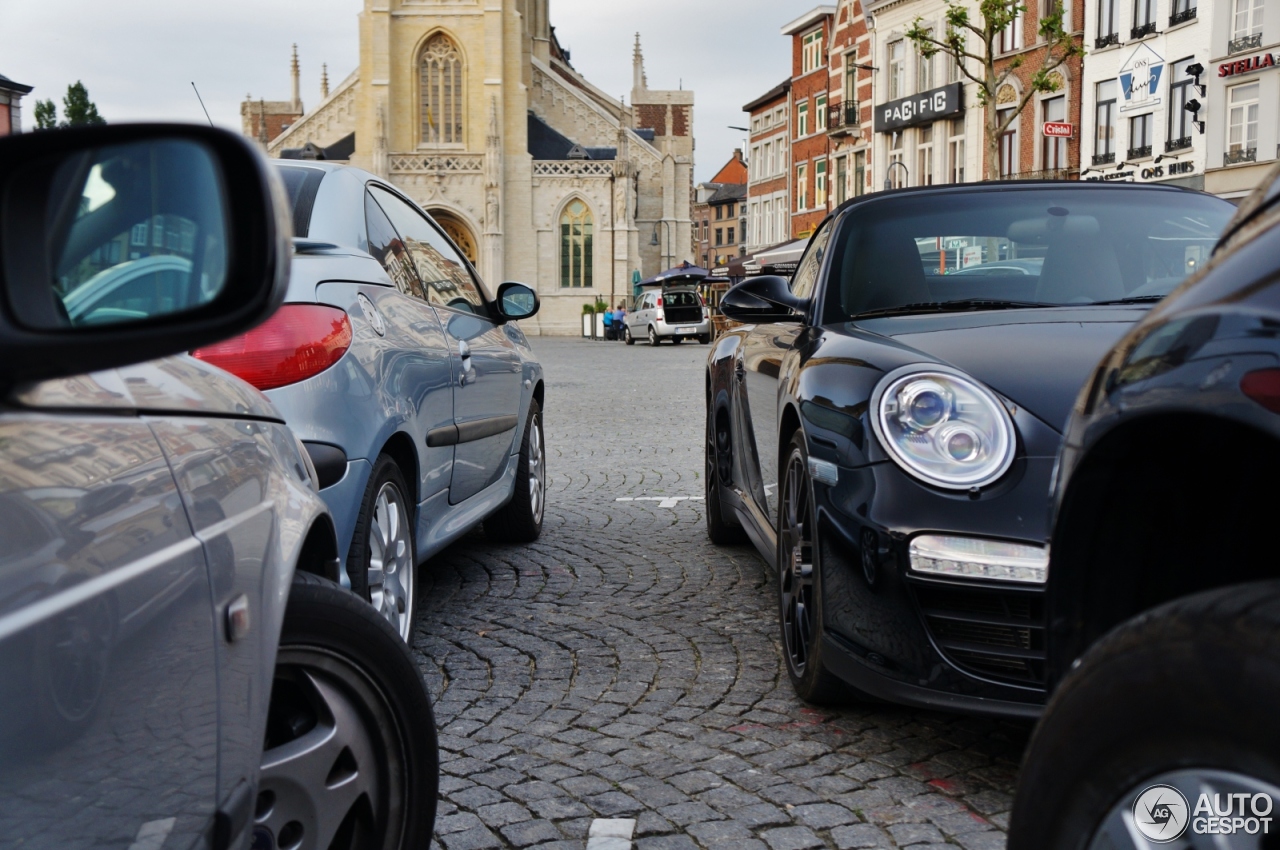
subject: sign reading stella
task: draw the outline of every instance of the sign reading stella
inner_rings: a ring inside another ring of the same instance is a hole
[[[933,122],[940,119],[963,113],[962,84],[958,82],[878,105],[875,110],[874,128],[876,132],[889,132],[903,128]]]

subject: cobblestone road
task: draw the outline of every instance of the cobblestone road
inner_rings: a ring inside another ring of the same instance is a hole
[[[780,655],[772,574],[750,547],[717,548],[707,541],[701,501],[616,501],[620,498],[701,496],[704,345],[647,346],[535,339],[547,376],[545,430],[550,457],[548,507],[542,539],[528,547],[494,546],[476,532],[423,567],[424,601],[415,641],[436,700],[442,762],[438,843],[448,850],[495,847],[583,848],[595,818],[635,818],[638,848],[772,848],[962,847],[972,850],[1003,847],[1016,765],[1030,727],[879,705],[817,711],[794,697]]]

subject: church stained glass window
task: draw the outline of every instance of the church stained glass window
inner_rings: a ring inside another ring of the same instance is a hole
[[[422,53],[420,62],[421,136],[424,144],[459,144],[463,143],[463,103],[464,95],[462,58],[455,43],[446,35],[438,33],[429,39]]]
[[[576,199],[567,205],[560,219],[560,260],[561,264],[560,283],[561,287],[579,288],[592,286],[592,264],[593,220],[589,209],[582,201]]]

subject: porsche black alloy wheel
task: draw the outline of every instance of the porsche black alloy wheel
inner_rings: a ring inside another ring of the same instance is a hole
[[[778,523],[778,572],[779,612],[784,656],[789,676],[798,695],[809,703],[826,704],[842,701],[848,693],[842,682],[826,669],[822,656],[822,638],[821,581],[816,516],[803,434],[797,432],[789,445],[779,486],[780,496]]]
[[[438,782],[438,752],[430,697],[408,649],[389,622],[352,593],[315,575],[297,574],[291,589],[279,645],[252,829],[252,848],[309,848],[397,850],[427,846],[433,833]]]
[[[746,541],[745,531],[740,526],[724,520],[720,498],[720,485],[729,483],[732,479],[732,448],[727,422],[717,422],[708,404],[707,416],[706,440],[704,450],[705,507],[708,536],[712,543],[719,545],[741,543]]]

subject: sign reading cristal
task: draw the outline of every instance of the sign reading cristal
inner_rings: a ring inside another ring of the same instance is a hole
[[[1048,137],[1072,138],[1074,130],[1074,125],[1067,122],[1045,122],[1043,125],[1043,134]]]
[[[907,127],[925,124],[963,113],[962,84],[954,83],[882,104],[875,108],[874,128],[876,132],[889,132]]]

